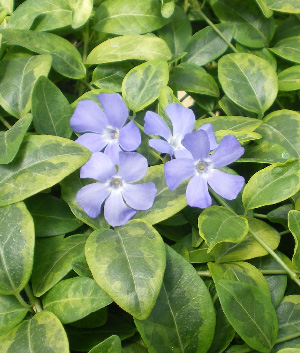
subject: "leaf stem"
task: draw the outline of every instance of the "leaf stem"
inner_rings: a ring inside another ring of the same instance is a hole
[[[296,273],[285,264],[285,263],[275,252],[249,227],[249,232],[260,245],[278,262],[295,283],[297,283],[300,287],[300,280],[298,277],[297,273]],[[222,205],[227,208],[232,210],[232,208],[217,194],[212,190],[210,188],[210,191],[216,200]]]
[[[3,118],[0,114],[0,120],[7,129],[10,129],[12,126],[7,122],[5,118]]]
[[[217,117],[217,115],[211,111],[208,111],[209,114],[213,117]]]
[[[267,215],[256,213],[254,213],[254,217],[262,219],[267,219]]]
[[[27,284],[24,289],[29,300],[31,306],[35,313],[41,312],[43,310],[40,302],[38,298],[35,297],[29,284]]]
[[[91,86],[91,84],[86,81],[87,80],[81,79],[79,80],[80,82],[81,83],[87,88],[90,90],[91,90],[95,89]]]
[[[279,233],[281,235],[279,236],[284,235],[291,233],[290,230],[286,230],[284,231],[283,231]]]
[[[89,20],[84,27],[83,34],[82,32],[83,46],[83,62],[85,63],[87,57],[88,51],[88,47],[90,39],[89,30]]]
[[[213,29],[226,43],[232,50],[233,52],[238,53],[238,51],[232,44],[215,25],[204,13],[199,5],[198,1],[193,1],[193,10],[199,14]]]

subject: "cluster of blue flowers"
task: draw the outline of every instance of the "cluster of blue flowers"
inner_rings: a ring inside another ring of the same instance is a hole
[[[129,114],[128,108],[119,94],[98,94],[98,99],[103,109],[95,102],[90,100],[83,100],[78,103],[70,122],[72,129],[77,133],[82,134],[76,141],[93,152],[91,159],[81,169],[80,178],[91,178],[97,181],[84,187],[78,191],[76,198],[77,202],[87,215],[94,218],[100,214],[104,203],[104,216],[107,222],[113,227],[122,225],[132,218],[138,210],[146,210],[152,207],[157,191],[154,183],[136,183],[144,177],[148,169],[148,162],[146,158],[135,151],[141,143],[141,134],[133,119],[126,124]],[[160,153],[169,154],[171,159],[164,166],[165,177],[166,183],[170,190],[174,190],[185,180],[190,178],[186,191],[187,204],[193,207],[206,208],[212,204],[212,200],[208,190],[208,186],[225,199],[230,200],[235,199],[244,186],[244,178],[238,175],[229,174],[219,169],[232,163],[243,155],[244,149],[233,135],[227,135],[217,144],[212,124],[203,124],[199,130],[193,132],[195,121],[195,116],[192,110],[175,103],[167,105],[165,110],[172,126],[172,132],[164,119],[154,112],[147,112],[145,116],[144,132],[149,135],[155,135],[162,138],[153,138],[149,139],[149,145]]]

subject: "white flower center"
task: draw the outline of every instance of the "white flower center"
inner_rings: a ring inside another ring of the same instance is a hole
[[[181,144],[182,138],[182,136],[178,136],[178,135],[176,136],[171,136],[168,140],[168,141],[170,145],[173,149],[175,151],[185,149],[183,145]]]
[[[109,183],[109,187],[113,190],[115,190],[123,188],[123,183],[122,178],[118,176],[113,176],[115,177],[112,177]]]
[[[195,172],[196,174],[200,174],[200,173],[205,177],[207,177],[212,173],[213,169],[213,164],[210,159],[205,159],[203,160],[199,160],[195,162]]]
[[[114,142],[118,140],[119,136],[119,129],[116,128],[111,126],[107,126],[103,133],[103,135],[106,139],[108,144],[109,143]]]

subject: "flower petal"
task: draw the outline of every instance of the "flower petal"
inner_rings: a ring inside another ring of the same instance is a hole
[[[148,168],[148,162],[146,158],[140,154],[135,152],[119,152],[119,166],[118,175],[122,177],[125,181],[125,182],[129,183],[138,181],[144,177],[147,172]]]
[[[213,190],[218,194],[228,200],[232,200],[236,198],[239,193],[243,188],[245,181],[243,177],[238,175],[229,174],[216,169],[214,169],[208,178],[208,183]]]
[[[194,174],[195,170],[194,162],[192,159],[180,158],[179,159],[175,159],[165,163],[164,167],[164,171],[166,183],[170,190],[175,190],[178,186],[180,184],[186,179],[190,177]]]
[[[235,136],[231,135],[226,135],[226,136],[222,138],[218,147],[210,157],[211,161],[212,161],[215,168],[220,168],[228,165],[234,162],[241,157],[244,153],[244,149],[239,142]]]
[[[200,175],[196,175],[191,178],[191,179],[188,184],[186,191],[186,197],[188,205],[192,207],[205,208],[209,207],[212,203],[212,200],[208,190],[207,180],[204,177]]]
[[[112,163],[118,164],[119,162],[119,154],[122,150],[119,145],[117,141],[107,144],[107,145],[104,151],[104,153],[114,162]]]
[[[157,190],[154,183],[145,183],[141,184],[134,184],[136,185],[127,184],[125,188],[122,192],[125,202],[131,207],[137,210],[146,210],[152,207],[154,202],[155,196],[157,192]]]
[[[123,199],[122,195],[119,191],[115,191],[110,194],[105,203],[104,208],[104,216],[106,220],[112,227],[121,226],[131,219],[135,214],[136,210],[127,207]]]
[[[83,100],[78,102],[77,106],[70,120],[70,124],[73,130],[78,133],[89,132],[96,132],[101,133],[103,129],[108,123],[107,119],[105,115],[97,103],[93,101],[89,100]]]
[[[82,135],[77,139],[75,141],[88,149],[92,152],[98,152],[102,150],[107,144],[107,140],[97,133],[86,133]]]
[[[106,188],[105,184],[101,183],[94,183],[85,186],[78,191],[76,197],[76,201],[78,204],[85,212],[89,217],[93,218],[97,217],[100,213],[102,204],[110,192]]]
[[[106,182],[112,178],[116,173],[116,169],[114,164],[108,156],[101,152],[97,152],[93,154],[92,155],[88,162],[81,167],[80,174],[80,178],[90,178],[104,182]]]
[[[167,141],[156,138],[154,139],[150,139],[149,142],[149,146],[153,148],[159,152],[162,153],[166,153],[172,155],[173,153],[173,149]]]
[[[185,135],[184,139],[182,141],[182,145],[185,147],[192,153],[194,160],[203,160],[209,157],[210,147],[208,136],[206,132],[202,130],[199,130],[192,133]]]
[[[203,125],[197,130],[202,130],[206,132],[207,133],[210,145],[210,150],[213,150],[217,148],[218,147],[218,143],[217,143],[213,127],[210,123],[207,123]]]
[[[165,109],[166,112],[172,123],[173,129],[173,136],[177,136],[178,135],[184,137],[187,133],[191,133],[193,130],[195,123],[195,116],[192,110],[185,107],[177,103],[170,103]]]
[[[164,120],[157,114],[153,112],[149,111],[148,111],[145,116],[144,133],[150,135],[158,135],[166,139],[166,140],[171,136],[171,132],[168,126]]]
[[[102,93],[97,96],[97,97],[101,104],[104,110],[104,112],[108,119],[109,124],[114,127],[119,128],[120,128],[124,125],[126,120],[128,117],[129,113],[128,109],[123,100],[120,94],[116,93]]]
[[[193,157],[190,151],[184,148],[185,149],[175,150],[174,153],[175,158],[188,158],[193,160]]]
[[[133,120],[120,129],[119,134],[119,143],[122,148],[127,151],[132,151],[137,149],[141,143],[141,135],[139,129],[136,125]]]

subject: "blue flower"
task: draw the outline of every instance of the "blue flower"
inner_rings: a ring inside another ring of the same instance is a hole
[[[218,169],[231,164],[243,155],[244,149],[233,135],[228,135],[223,138],[215,151],[210,155],[210,145],[208,136],[205,131],[200,130],[186,135],[182,142],[183,146],[190,151],[192,158],[185,158],[173,159],[165,164],[164,169],[166,182],[170,190],[175,190],[182,181],[191,178],[187,186],[186,193],[186,199],[189,206],[201,208],[207,208],[212,204],[212,200],[208,190],[208,185],[218,194],[224,198],[230,200],[235,199],[244,186],[244,177],[226,173]]]
[[[177,158],[190,158],[191,154],[181,143],[186,134],[190,133],[193,131],[195,123],[195,116],[192,110],[176,103],[170,103],[165,109],[166,112],[172,124],[172,132],[164,120],[156,113],[148,111],[145,116],[144,132],[149,135],[159,135],[164,139],[149,139],[149,145],[161,153],[166,153]],[[203,124],[199,130],[203,130],[207,132],[210,143],[211,150],[215,149],[218,145],[216,141],[212,124]]]
[[[138,128],[132,120],[124,126],[129,114],[128,110],[121,96],[117,93],[107,94],[104,93],[97,96],[103,108],[102,111],[97,103],[91,100],[83,100],[79,102],[71,118],[70,123],[73,130],[78,133],[84,133],[75,141],[87,148],[92,152],[97,152],[102,150],[116,163],[118,162],[119,152],[123,150],[126,151],[133,151],[138,148],[141,142],[141,136]]]
[[[123,225],[134,216],[137,210],[146,210],[152,207],[157,190],[154,183],[132,184],[138,181],[144,177],[148,169],[148,163],[146,158],[135,152],[119,152],[118,172],[112,160],[105,154],[101,152],[95,152],[88,162],[81,168],[80,175],[81,178],[91,178],[97,180],[97,182],[83,187],[78,192],[76,196],[76,201],[89,217],[95,218],[100,214],[102,205],[104,202],[104,216],[107,222],[113,227]]]

